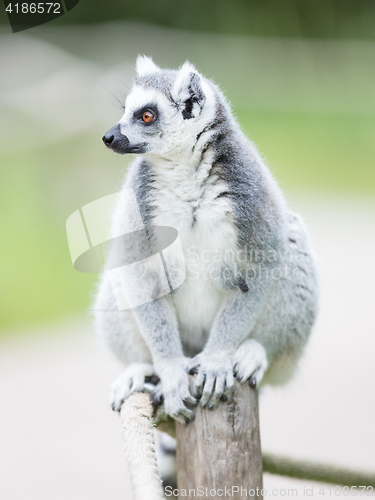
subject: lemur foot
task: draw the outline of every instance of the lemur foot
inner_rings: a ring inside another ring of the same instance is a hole
[[[151,364],[141,363],[133,363],[127,367],[120,377],[113,383],[111,387],[110,402],[111,406],[114,411],[120,411],[122,404],[130,395],[138,392],[142,392],[145,388],[145,384],[150,383],[157,382],[157,378],[155,378],[155,372],[154,368]]]
[[[234,359],[235,364],[234,367],[234,374],[239,382],[244,383],[247,379],[251,387],[256,388],[258,387],[268,366],[267,356],[264,348],[260,343],[253,339],[249,339],[242,343],[236,352]]]
[[[195,418],[193,411],[186,407],[185,402],[195,407],[198,401],[190,394],[187,370],[187,360],[185,358],[181,360],[175,360],[163,361],[159,367],[157,372],[160,377],[160,382],[155,389],[150,395],[151,400],[156,406],[162,404],[164,405],[163,411],[182,424],[186,424]]]
[[[197,377],[195,383],[195,397],[200,400],[200,406],[210,409],[214,409],[218,404],[220,400],[227,400],[231,398],[234,386],[233,367],[233,361],[231,356],[227,352],[210,353],[204,351],[190,360],[189,367],[191,374],[197,373]]]

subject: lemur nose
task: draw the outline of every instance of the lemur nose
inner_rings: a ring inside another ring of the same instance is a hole
[[[114,139],[114,135],[110,131],[106,133],[102,138],[103,141],[106,146],[110,146]]]

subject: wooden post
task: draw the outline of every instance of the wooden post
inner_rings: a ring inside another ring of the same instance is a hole
[[[233,399],[230,403],[221,402],[216,410],[212,411],[198,407],[194,409],[197,418],[186,426],[176,423],[177,453],[177,479],[180,498],[192,500],[199,497],[198,492],[203,491],[208,498],[217,499],[228,497],[239,500],[247,496],[261,500],[262,480],[262,461],[260,441],[257,392],[245,384],[236,383]]]

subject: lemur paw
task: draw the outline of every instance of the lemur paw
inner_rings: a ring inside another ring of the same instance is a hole
[[[193,411],[186,407],[185,403],[195,406],[197,403],[196,399],[190,394],[186,360],[169,360],[168,362],[164,361],[162,365],[158,370],[158,374],[160,377],[160,382],[150,396],[153,403],[157,405],[162,403],[164,407],[163,411],[182,424],[186,424],[195,418]]]
[[[261,382],[264,374],[268,367],[268,362],[266,352],[264,348],[260,343],[253,339],[249,339],[242,343],[236,352],[234,358],[235,365],[234,366],[234,373],[238,381],[242,383],[248,380],[250,387],[257,388]]]
[[[218,404],[221,399],[225,401],[231,398],[234,387],[233,364],[232,357],[225,352],[213,353],[207,353],[203,351],[192,359],[189,364],[190,373],[197,373],[194,390],[195,390],[195,397],[200,400],[200,406],[214,409]]]
[[[131,394],[144,391],[146,382],[156,382],[155,375],[154,376],[155,370],[151,364],[141,363],[133,363],[127,367],[120,377],[111,385],[110,404],[114,411],[120,411],[122,404]]]

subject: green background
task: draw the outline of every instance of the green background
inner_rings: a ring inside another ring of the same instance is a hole
[[[225,92],[241,125],[263,154],[289,199],[313,193],[320,196],[373,198],[375,190],[375,92],[375,3],[363,1],[220,1],[108,3],[81,0],[76,8],[58,20],[20,35],[11,33],[5,18],[1,28],[0,53],[7,66],[2,78],[10,89],[12,77],[18,84],[23,75],[22,45],[33,39],[57,49],[80,65],[87,64],[106,72],[119,65],[116,75],[122,72],[122,63],[133,64],[137,53],[151,54],[159,65],[177,67],[187,58],[202,72],[215,80]],[[82,205],[118,190],[129,160],[109,154],[101,143],[101,135],[116,122],[99,113],[94,122],[80,130],[47,140],[42,121],[4,98],[0,103],[0,225],[2,230],[0,303],[1,307],[0,328],[3,335],[18,328],[81,313],[87,310],[97,276],[78,273],[72,267],[65,232],[65,220]],[[123,85],[118,77],[109,76],[96,95],[113,110],[113,117],[121,118],[121,110],[112,106],[126,94],[129,84]],[[43,64],[47,56],[36,47],[32,64]],[[51,110],[50,128],[58,124],[58,117]],[[20,41],[19,53],[13,48],[16,35]],[[74,81],[68,91],[73,95],[76,91]]]

